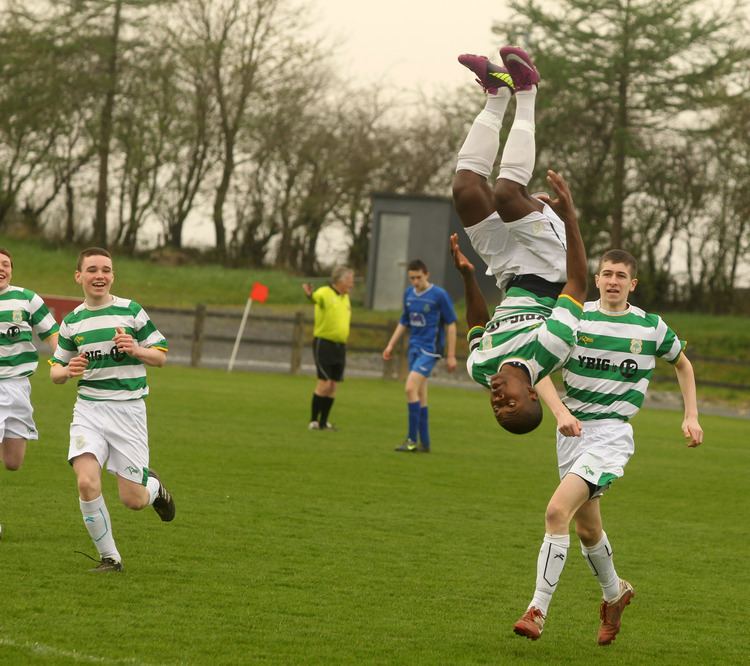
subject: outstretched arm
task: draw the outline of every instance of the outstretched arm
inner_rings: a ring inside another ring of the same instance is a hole
[[[682,425],[683,434],[688,441],[688,447],[698,447],[703,441],[703,431],[698,421],[697,394],[693,366],[682,352],[674,366],[684,403],[684,417]]]
[[[550,169],[547,173],[547,179],[555,191],[557,198],[552,200],[547,194],[536,195],[539,199],[547,203],[564,222],[566,233],[567,248],[566,259],[567,281],[561,293],[566,294],[582,304],[586,298],[588,270],[586,254],[579,228],[577,215],[569,188],[564,178]]]
[[[458,240],[458,236],[455,232],[450,237],[451,252],[455,266],[460,273],[464,283],[466,306],[466,318],[468,327],[485,326],[489,319],[487,304],[476,280],[474,267],[461,252]]]

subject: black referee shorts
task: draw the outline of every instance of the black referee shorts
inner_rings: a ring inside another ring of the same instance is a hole
[[[319,379],[328,380],[339,382],[343,381],[346,357],[346,344],[333,342],[322,338],[313,338],[313,354]]]

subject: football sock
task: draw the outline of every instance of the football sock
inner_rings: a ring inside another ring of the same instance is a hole
[[[313,393],[311,409],[311,421],[318,421],[322,406],[323,397]]]
[[[620,580],[615,570],[613,562],[613,552],[606,533],[603,533],[602,539],[594,546],[588,547],[581,543],[581,551],[590,568],[602,587],[603,596],[606,601],[611,601],[617,598],[620,593]]]
[[[320,427],[325,427],[328,422],[328,418],[334,401],[334,397],[319,397],[321,402],[321,406],[319,422]]]
[[[541,610],[543,614],[547,615],[549,605],[564,567],[570,542],[569,534],[561,535],[555,535],[545,534],[540,550],[537,563],[536,587],[534,595],[529,607],[533,606]]]
[[[122,558],[116,548],[111,528],[110,517],[103,496],[98,497],[90,501],[79,500],[80,507],[84,523],[101,558],[108,557],[120,562]]]
[[[486,178],[491,174],[499,149],[499,135],[504,115],[511,97],[510,90],[505,87],[501,87],[496,95],[488,95],[485,107],[476,117],[458,154],[456,170],[470,170]]]
[[[424,447],[429,448],[430,444],[428,413],[428,408],[426,405],[420,407],[419,422],[419,437],[420,441]]]
[[[407,438],[413,442],[417,442],[419,430],[420,430],[420,402],[418,401],[407,403],[408,409],[408,431]]]
[[[516,92],[516,110],[514,119],[503,151],[498,178],[511,180],[525,186],[531,179],[535,163],[535,128],[534,115],[536,92],[536,88],[532,86],[532,90]]]
[[[149,500],[148,504],[152,505],[154,501],[158,494],[160,483],[155,477],[149,476],[147,480],[146,487],[149,494]]]

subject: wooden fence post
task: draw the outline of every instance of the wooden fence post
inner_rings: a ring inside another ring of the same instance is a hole
[[[198,367],[201,361],[203,340],[205,319],[206,315],[206,306],[203,304],[198,304],[195,309],[193,333],[191,351],[191,367]]]
[[[295,313],[293,326],[290,365],[290,374],[297,374],[301,366],[302,353],[304,342],[304,312],[299,311]]]

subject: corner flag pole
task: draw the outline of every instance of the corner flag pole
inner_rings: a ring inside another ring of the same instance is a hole
[[[260,283],[255,282],[248,297],[237,334],[228,366],[228,372],[232,372],[236,359],[240,344],[246,325],[248,316],[254,300],[264,303],[267,298],[268,292],[268,287]]]

